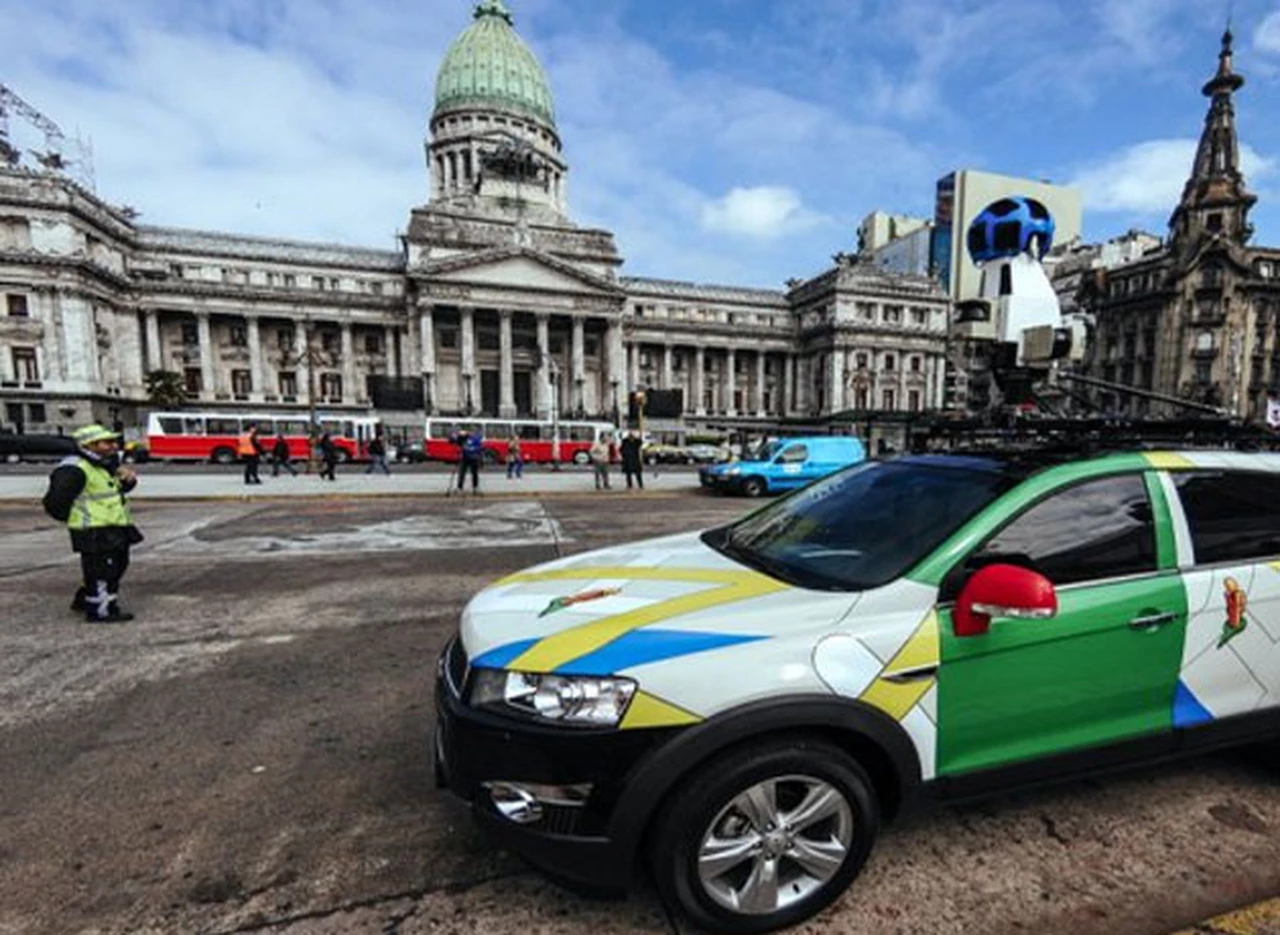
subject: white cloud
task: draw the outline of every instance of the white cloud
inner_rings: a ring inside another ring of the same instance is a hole
[[[722,198],[704,205],[701,212],[702,227],[707,231],[764,238],[773,238],[809,228],[823,222],[821,216],[805,208],[799,195],[791,188],[779,186],[759,186],[752,188],[734,188]]]
[[[1280,10],[1276,10],[1263,19],[1254,32],[1253,41],[1255,48],[1263,52],[1280,55]]]
[[[1197,143],[1194,139],[1161,139],[1134,144],[1084,169],[1071,183],[1083,190],[1086,210],[1103,212],[1156,213],[1169,212],[1175,207],[1192,169]],[[1275,160],[1264,157],[1247,145],[1241,145],[1241,168],[1247,180],[1265,178],[1275,169]]]

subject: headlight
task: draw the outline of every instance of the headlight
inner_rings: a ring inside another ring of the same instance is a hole
[[[586,726],[609,727],[619,724],[636,689],[636,683],[631,679],[616,677],[565,676],[481,668],[474,671],[470,700],[472,707],[514,711],[543,720]]]
[[[736,466],[725,469],[725,473],[731,476],[735,476],[741,473],[741,468]]]

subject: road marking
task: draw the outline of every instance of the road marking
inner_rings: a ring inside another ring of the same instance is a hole
[[[1280,930],[1280,898],[1268,900],[1212,918],[1191,928],[1174,933],[1174,935],[1276,935]]]

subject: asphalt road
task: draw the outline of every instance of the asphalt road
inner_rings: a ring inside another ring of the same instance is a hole
[[[751,507],[740,500],[648,494],[626,510],[602,511],[596,497],[479,501],[392,499],[276,503],[136,504],[148,541],[136,551],[124,593],[140,620],[114,629],[80,625],[66,607],[77,573],[61,530],[29,506],[0,507],[0,933],[75,933],[533,933],[688,932],[643,889],[626,901],[591,901],[561,890],[478,836],[461,806],[433,787],[429,753],[432,667],[468,595],[503,573],[562,552],[713,524]],[[810,933],[1164,933],[1280,891],[1280,770],[1246,753],[1234,753],[960,807],[925,809],[887,829],[861,878],[837,905],[798,931]]]

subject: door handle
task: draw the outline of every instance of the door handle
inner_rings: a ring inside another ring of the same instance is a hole
[[[1130,619],[1128,626],[1133,630],[1152,631],[1178,620],[1178,614],[1174,612],[1167,612],[1141,616]]]

